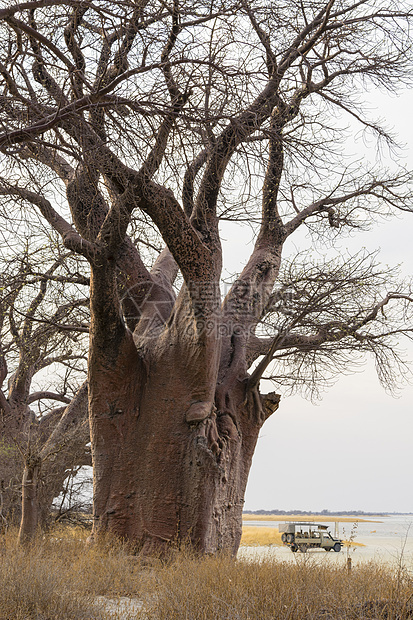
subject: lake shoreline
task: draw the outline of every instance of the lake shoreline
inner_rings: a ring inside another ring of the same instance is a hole
[[[299,522],[302,521],[314,523],[342,523],[378,523],[383,522],[382,519],[392,515],[371,515],[367,518],[355,515],[353,516],[349,515],[343,516],[339,515],[293,514],[283,515],[265,514],[243,513],[242,517],[243,521],[270,521],[283,522],[295,521]]]
[[[317,515],[254,515],[247,512],[243,517],[243,534],[242,545],[238,557],[259,559],[267,556],[282,562],[296,561],[300,557],[312,557],[314,562],[324,561],[329,564],[344,562],[344,558],[351,557],[355,564],[369,562],[385,563],[387,565],[398,565],[402,563],[413,576],[413,515],[409,514],[393,515],[379,519],[366,519],[359,516],[352,517]],[[331,534],[337,538],[346,541],[340,553],[328,553],[320,549],[309,549],[307,554],[293,554],[288,546],[284,546],[280,540],[278,524],[290,521],[331,524]]]

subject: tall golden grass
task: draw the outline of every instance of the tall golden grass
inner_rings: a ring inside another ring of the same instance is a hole
[[[225,555],[199,558],[186,549],[173,552],[168,559],[156,559],[149,563],[131,555],[128,546],[108,538],[103,544],[93,547],[85,546],[86,533],[75,529],[59,529],[37,539],[34,544],[24,550],[16,548],[16,533],[10,532],[0,539],[0,620],[154,620],[338,620],[351,620],[361,618],[404,620],[413,617],[413,581],[400,564],[394,569],[378,564],[368,564],[356,567],[349,574],[345,568],[345,557],[342,566],[319,565],[309,553],[293,563],[283,563],[266,557],[261,560],[235,560]],[[102,597],[116,598],[121,596],[135,597],[143,602],[142,610],[110,612],[102,605]]]
[[[254,526],[247,526],[243,525],[241,543],[243,545],[282,545],[281,534],[278,529],[274,527]]]
[[[83,528],[58,527],[47,535],[38,535],[35,541],[23,549],[16,546],[17,532],[9,532],[0,538],[0,620],[99,620],[109,618],[115,620],[115,616],[107,614],[96,601],[97,596],[110,596],[141,595],[140,584],[144,582],[140,575],[140,565],[121,542],[111,539],[98,546],[87,546],[86,541],[88,534]]]
[[[149,620],[351,620],[371,618],[393,620],[406,620],[410,617],[411,583],[406,575],[397,578],[381,565],[367,565],[353,570],[350,574],[342,567],[333,568],[318,564],[308,555],[295,564],[277,562],[268,558],[259,561],[239,561],[235,563],[227,557],[195,559],[180,554],[170,565],[156,572],[155,577],[157,585],[153,591],[154,596],[148,607],[147,616],[141,615]]]

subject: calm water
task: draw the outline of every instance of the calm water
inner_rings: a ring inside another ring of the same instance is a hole
[[[402,558],[403,565],[411,574],[413,579],[413,515],[397,515],[372,519],[368,522],[360,522],[356,524],[349,522],[343,522],[339,523],[338,537],[349,540],[353,530],[353,541],[364,545],[351,548],[351,557],[356,563],[374,560],[387,563],[393,566],[398,566]],[[293,562],[301,561],[301,554],[293,554],[288,547],[275,545],[264,547],[241,547],[239,557],[252,558],[268,555],[282,561]],[[341,553],[326,553],[320,549],[310,549],[311,554],[317,561],[340,565],[346,560],[347,553],[344,547]],[[245,525],[268,527],[276,527],[285,521],[260,521],[244,521]],[[334,537],[335,531],[335,523],[325,523]],[[310,554],[304,554],[304,560]]]
[[[386,517],[368,518],[370,522],[358,522],[360,523],[343,522],[339,523],[339,537],[347,540],[350,536],[353,530],[355,535],[354,540],[366,541],[381,538],[393,538],[399,541],[409,540],[410,543],[413,539],[413,514],[408,515],[394,515]],[[279,523],[283,523],[285,521],[266,521],[262,520],[252,521],[244,521],[244,525],[272,527],[278,527]],[[324,523],[329,526],[330,531],[334,536],[335,530],[335,523]]]

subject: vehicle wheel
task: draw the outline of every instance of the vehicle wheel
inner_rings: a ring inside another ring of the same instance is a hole
[[[300,545],[300,550],[302,553],[306,553],[308,548],[309,547],[305,544],[301,544],[303,545]]]
[[[334,547],[333,548],[335,552],[339,552],[341,551],[341,547],[340,543],[335,543]]]
[[[286,539],[287,542],[289,543],[293,543],[294,539],[294,535],[292,534],[287,534]]]
[[[325,548],[326,553],[327,552],[330,552],[332,550],[331,546],[330,548]]]
[[[281,537],[282,542],[286,542],[287,540],[287,536],[284,532]]]
[[[298,549],[297,545],[293,544],[291,546],[291,551],[294,553],[298,551]]]

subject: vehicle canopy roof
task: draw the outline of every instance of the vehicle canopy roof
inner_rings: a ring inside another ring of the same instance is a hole
[[[311,522],[289,522],[285,523],[280,523],[278,528],[279,532],[288,533],[294,533],[296,528],[309,527],[310,529],[327,530],[329,526],[324,524],[319,524]]]

